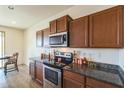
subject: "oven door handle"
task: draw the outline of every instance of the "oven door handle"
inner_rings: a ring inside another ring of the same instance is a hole
[[[64,36],[62,34],[61,39],[61,44],[63,44],[64,40],[63,42]]]
[[[50,69],[54,71],[61,72],[61,69],[56,68],[49,66],[48,66],[44,64],[43,63],[43,68],[47,68]]]

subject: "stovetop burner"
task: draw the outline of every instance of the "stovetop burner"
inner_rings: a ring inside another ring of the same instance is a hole
[[[47,66],[61,69],[68,64],[72,63],[73,59],[73,57],[72,53],[66,52],[56,52],[55,56],[55,60],[53,61],[47,61],[42,63],[46,65],[47,65]],[[60,62],[58,62],[59,60]],[[60,60],[61,58],[61,61]]]
[[[48,66],[56,68],[61,69],[65,66],[66,66],[66,64],[57,62],[52,62],[48,61],[50,62],[44,62],[42,63]]]

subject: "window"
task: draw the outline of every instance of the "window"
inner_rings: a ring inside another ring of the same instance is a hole
[[[4,52],[5,50],[4,51],[5,45],[5,41],[4,43],[5,39],[5,32],[1,31],[0,32],[0,57],[3,57],[4,56]],[[3,66],[3,60],[0,60],[0,68],[4,67]]]

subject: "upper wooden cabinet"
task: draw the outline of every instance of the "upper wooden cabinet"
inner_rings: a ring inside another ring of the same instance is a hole
[[[50,30],[51,29],[47,28],[43,30],[43,47],[49,47],[49,40]]]
[[[123,13],[124,13],[123,10],[123,6],[119,6],[112,8],[96,13],[89,16],[89,24],[90,38],[89,43],[91,48],[92,47],[98,48],[96,47],[105,48],[110,48],[123,47],[123,27],[122,29],[123,21],[123,16],[124,18]]]
[[[69,22],[73,20],[70,18],[71,17],[67,15],[62,17],[58,19],[57,20],[57,32],[65,32],[69,30]]]
[[[43,32],[41,31],[37,31],[36,34],[36,46],[38,47],[42,47],[43,45]]]
[[[56,30],[57,28],[56,29],[57,24],[56,26],[56,20],[54,20],[50,22],[50,34],[53,34],[57,32]]]
[[[70,22],[70,26],[69,35],[70,45],[69,43],[70,47],[75,48],[79,48],[88,47],[88,16],[85,17],[83,17],[76,19],[75,20]]]
[[[57,19],[50,22],[50,34],[58,33],[61,32],[65,32],[69,30],[69,22],[73,20],[72,19],[70,16],[66,15],[66,16],[61,17]]]

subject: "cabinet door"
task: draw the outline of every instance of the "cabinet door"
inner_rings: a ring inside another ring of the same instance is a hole
[[[57,30],[56,25],[56,20],[54,20],[50,22],[50,34],[52,34],[56,33],[56,28]]]
[[[111,84],[101,81],[90,78],[87,77],[86,80],[86,86],[88,86],[94,88],[117,88],[117,86]]]
[[[30,62],[29,67],[29,74],[31,75],[32,79],[35,79],[35,62]]]
[[[42,47],[43,45],[43,32],[41,31],[37,31],[36,34],[36,46],[38,47]]]
[[[120,7],[116,7],[102,11],[94,14],[90,15],[90,47],[102,47],[102,48],[106,47],[110,48],[109,47],[113,48],[116,47],[114,48],[118,47],[122,47],[122,7],[118,6]]]
[[[48,28],[46,29],[44,29],[43,32],[43,46],[45,47],[49,47],[49,41],[50,29]]]
[[[43,84],[43,66],[41,62],[36,62],[36,79],[39,83]]]
[[[70,47],[77,48],[89,47],[88,46],[88,17],[82,17],[80,18],[75,20],[70,23],[70,34],[69,32],[70,36],[70,40],[69,38],[70,42]]]
[[[63,32],[67,31],[67,19],[65,15],[64,17],[62,17],[58,19],[57,20],[57,32]]]
[[[85,86],[81,83],[76,81],[69,78],[64,77],[63,80],[63,87],[66,88],[81,88]]]
[[[66,88],[79,88],[84,87],[85,81],[84,76],[81,75],[70,71],[64,70],[63,73],[63,87]]]

